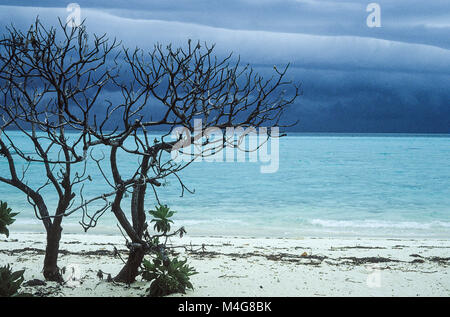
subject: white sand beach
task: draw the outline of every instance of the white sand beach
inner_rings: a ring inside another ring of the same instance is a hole
[[[299,238],[294,239],[213,237],[188,237],[172,239],[175,251],[188,258],[189,264],[199,272],[191,278],[195,289],[184,295],[178,294],[171,296],[248,296],[252,297],[265,296],[444,296],[450,296],[450,240],[398,239]],[[114,245],[126,257],[123,238],[118,236],[79,235],[65,234],[62,239],[59,266],[66,269],[66,277],[73,276],[75,280],[62,285],[50,281],[44,286],[23,286],[22,290],[40,296],[144,296],[150,283],[140,280],[129,286],[110,282],[96,276],[99,270],[114,275],[120,270],[122,263],[120,259],[113,256]],[[43,279],[41,272],[43,258],[45,235],[39,234],[12,233],[9,239],[0,239],[0,265],[11,263],[14,270],[25,269],[25,281],[33,279]]]

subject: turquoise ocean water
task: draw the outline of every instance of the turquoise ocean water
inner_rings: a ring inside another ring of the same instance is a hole
[[[278,237],[329,236],[341,236],[358,237],[368,236],[450,238],[450,135],[433,135],[301,134],[291,133],[280,140],[279,172],[268,174],[260,174],[260,162],[206,162],[194,163],[180,174],[187,187],[195,190],[195,194],[185,193],[184,197],[180,198],[180,188],[175,178],[170,178],[167,185],[159,189],[159,198],[176,210],[176,225],[184,225],[189,234],[196,235]],[[23,194],[10,186],[0,183],[0,200],[6,200],[13,209],[20,212],[18,219],[11,229],[17,231],[43,231],[43,225],[35,219],[33,211]],[[90,234],[119,234],[113,214],[106,212],[96,228],[91,230]],[[84,187],[86,196],[110,190],[96,169],[89,165],[93,182]],[[37,163],[28,168],[28,183],[34,187],[45,180],[45,173]],[[64,219],[64,232],[84,233],[79,223],[81,212]],[[123,172],[131,171],[135,162],[124,155],[119,162]],[[9,132],[13,139],[31,152],[30,144],[17,132]],[[56,194],[51,191],[45,191],[45,199],[51,208],[56,208]],[[0,170],[2,175],[8,175],[7,163],[0,157]],[[150,191],[145,205],[150,208],[156,203]],[[127,210],[129,198],[124,201],[123,209]]]

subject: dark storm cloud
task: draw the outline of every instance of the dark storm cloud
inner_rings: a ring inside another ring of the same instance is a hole
[[[210,1],[199,0],[155,1],[78,1],[91,32],[100,33],[106,32],[123,40],[126,46],[139,46],[149,50],[156,41],[184,46],[187,38],[217,43],[217,53],[224,56],[230,51],[240,54],[244,61],[252,63],[261,72],[267,74],[274,65],[291,63],[290,78],[303,84],[304,94],[292,111],[292,116],[300,117],[300,125],[296,128],[302,131],[379,132],[450,132],[450,36],[450,5],[448,1],[419,1],[415,0],[373,1],[380,4],[382,11],[382,28],[370,28],[366,27],[366,6],[370,1],[270,0],[248,0]],[[58,15],[64,18],[67,14],[62,1],[2,1],[16,7],[0,8],[1,26],[13,22],[24,27],[30,24],[32,17],[38,14],[46,23],[55,24]],[[36,3],[45,8],[35,8]]]
[[[301,119],[297,129],[301,131],[311,131],[324,132],[328,131],[343,132],[405,132],[436,133],[449,132],[450,122],[450,101],[449,77],[445,75],[403,73],[364,71],[353,72],[341,71],[322,71],[298,70],[299,77],[305,78],[304,85],[304,94],[300,104],[293,108],[292,115]]]

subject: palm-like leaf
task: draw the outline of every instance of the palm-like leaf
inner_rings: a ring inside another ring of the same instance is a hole
[[[151,223],[155,223],[154,226],[154,230],[158,232],[166,233],[170,231],[171,227],[171,223],[173,223],[174,222],[170,219],[168,218],[172,217],[175,213],[175,211],[171,211],[169,207],[166,206],[168,205],[162,205],[158,206],[155,206],[156,210],[150,210],[149,212],[152,217],[155,218],[151,220]]]
[[[15,220],[14,217],[19,214],[17,213],[12,213],[12,211],[10,207],[9,209],[6,202],[4,202],[0,201],[0,234],[5,234],[8,238],[9,236],[9,231],[7,227],[12,224],[13,224]]]

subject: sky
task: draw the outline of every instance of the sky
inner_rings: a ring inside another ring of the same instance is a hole
[[[240,56],[242,61],[252,65],[263,74],[269,73],[275,65],[291,64],[287,78],[302,84],[303,94],[289,110],[288,117],[300,121],[293,129],[300,132],[450,133],[450,0],[377,0],[380,10],[380,27],[368,27],[367,22],[367,6],[372,1],[342,0],[197,0],[107,0],[78,0],[81,18],[85,19],[89,32],[100,34],[106,33],[123,41],[124,45],[149,49],[157,42],[184,45],[188,39],[216,43],[217,54],[224,56],[231,51]],[[72,1],[50,0],[31,1],[8,0],[0,2],[0,29],[11,23],[27,29],[37,15],[46,23],[56,25],[58,16],[64,20],[70,13],[65,7]]]

